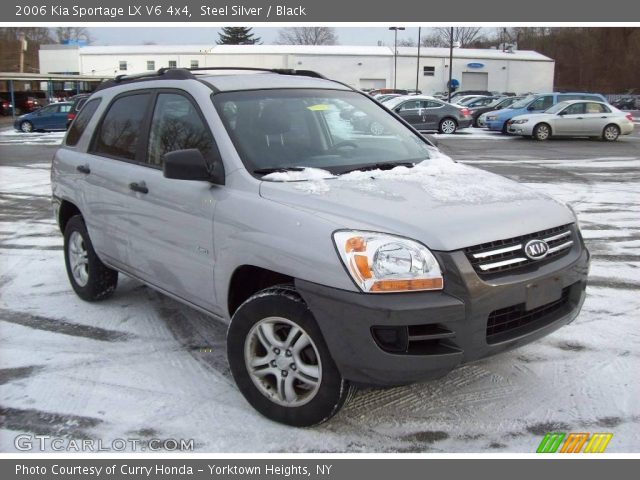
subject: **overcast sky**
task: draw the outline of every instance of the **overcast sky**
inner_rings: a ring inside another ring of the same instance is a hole
[[[142,44],[146,42],[151,42],[159,44],[201,44],[214,43],[218,38],[219,27],[202,27],[194,26],[189,27],[101,27],[89,29],[96,45],[115,45]],[[383,27],[340,27],[335,29],[340,45],[376,45],[379,40],[388,45],[393,45],[394,39],[394,33]],[[256,36],[261,37],[263,43],[267,44],[275,42],[278,36],[279,27],[256,27],[252,29]],[[398,39],[407,38],[417,39],[419,30],[415,27],[398,32]],[[423,27],[423,35],[426,30]]]

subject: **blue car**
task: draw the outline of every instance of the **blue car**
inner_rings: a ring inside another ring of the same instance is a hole
[[[73,104],[70,102],[61,102],[51,104],[45,107],[41,108],[34,112],[23,115],[17,118],[14,124],[15,129],[27,133],[35,131],[66,130],[67,126],[67,116],[70,111]]]
[[[570,100],[593,100],[607,103],[607,101],[601,94],[583,93],[546,93],[544,94],[536,94],[530,95],[512,104],[510,108],[497,111],[490,112],[486,114],[486,126],[491,130],[507,133],[507,122],[512,118],[519,115],[534,113],[541,113],[559,102]]]

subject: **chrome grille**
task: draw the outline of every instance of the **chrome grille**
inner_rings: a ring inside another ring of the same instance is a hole
[[[550,229],[512,238],[490,242],[471,247],[465,248],[465,254],[477,273],[482,277],[525,269],[529,267],[537,266],[564,255],[568,253],[574,242],[572,223]],[[532,260],[525,255],[524,247],[527,242],[535,239],[544,240],[549,247],[546,256],[539,260]]]

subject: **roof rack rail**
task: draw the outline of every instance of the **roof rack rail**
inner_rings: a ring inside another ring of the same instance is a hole
[[[206,71],[251,71],[273,73],[284,75],[296,75],[322,79],[326,79],[326,77],[317,72],[309,70],[302,70],[275,68],[274,69],[253,67],[206,67],[184,68],[168,68],[164,67],[156,71],[147,72],[138,74],[128,74],[118,75],[113,79],[101,83],[95,90],[101,90],[128,82],[146,81],[160,79],[174,80],[193,79],[197,77],[191,72]]]
[[[315,78],[326,79],[323,75],[317,72],[309,70],[301,70],[278,68],[243,67],[195,67],[195,68],[184,69],[190,72],[199,71],[252,71],[274,73],[284,75],[294,75],[311,77]]]

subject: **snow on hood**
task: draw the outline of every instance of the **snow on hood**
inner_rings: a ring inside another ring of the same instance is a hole
[[[354,228],[397,233],[423,241],[428,246],[437,250],[451,250],[504,238],[508,238],[574,222],[573,214],[564,206],[550,197],[506,178],[441,157],[420,162],[413,167],[399,166],[389,170],[356,171],[339,176],[318,177],[318,172],[313,173],[316,179],[303,181],[261,181],[260,193],[263,198],[306,210],[332,222],[342,228]],[[287,172],[276,178],[291,179],[305,172]]]

